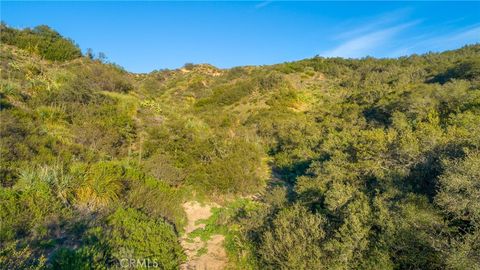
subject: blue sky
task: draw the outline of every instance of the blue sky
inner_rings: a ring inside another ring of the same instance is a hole
[[[408,54],[453,49],[469,44],[480,42],[480,2],[278,2],[274,1],[254,2],[9,2],[1,1],[1,20],[14,27],[31,27],[41,24],[47,24],[79,44],[82,49],[91,48],[96,52],[104,52],[110,60],[134,72],[148,72],[156,69],[177,68],[188,62],[199,63],[209,63],[222,68],[243,65],[263,65],[303,59],[317,55],[326,56],[357,57],[371,56],[380,57],[396,57]]]

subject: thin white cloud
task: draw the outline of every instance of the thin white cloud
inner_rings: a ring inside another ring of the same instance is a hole
[[[352,58],[361,57],[372,54],[376,51],[375,50],[389,42],[394,36],[403,30],[408,28],[419,23],[421,21],[417,20],[411,22],[389,27],[382,29],[377,29],[375,30],[350,39],[337,46],[337,47],[331,50],[321,53],[321,55],[329,57],[343,57]],[[362,26],[358,29],[364,28],[366,26]]]
[[[433,50],[454,46],[455,47],[464,45],[469,43],[473,43],[480,42],[480,25],[474,25],[467,27],[455,32],[441,35],[433,37],[423,40],[417,44],[416,48],[421,47],[429,48]]]
[[[340,33],[335,36],[334,35],[334,39],[346,39],[354,37],[370,32],[375,31],[382,27],[391,24],[404,18],[410,13],[411,9],[405,8],[386,13],[376,17],[367,19],[363,22],[353,21],[349,21],[339,27],[342,27],[339,30]],[[355,27],[354,26],[352,30],[352,25],[360,25],[360,26]],[[345,32],[345,28],[350,29]]]
[[[436,33],[432,35],[424,35],[415,37],[408,40],[402,42],[410,46],[399,47],[390,54],[389,57],[395,57],[407,55],[413,52],[418,52],[439,51],[449,49],[457,48],[466,44],[479,43],[480,41],[480,25],[472,25],[455,32],[444,33],[439,35]]]
[[[422,53],[430,51],[440,51],[457,48],[464,45],[480,42],[480,24],[471,25],[460,30],[455,30],[454,23],[464,20],[463,17],[437,24],[433,27],[426,26],[416,29],[406,36],[403,32],[414,26],[420,24],[424,20],[408,20],[412,10],[407,8],[381,14],[375,17],[352,20],[348,20],[339,25],[335,31],[340,33],[331,37],[331,41],[339,43],[336,47],[323,51],[319,55],[330,57],[339,57],[356,58],[368,56],[385,57],[397,57],[407,55],[413,53]]]
[[[479,42],[480,40],[480,26],[474,26],[470,28],[462,31],[448,38],[446,38],[447,41],[454,42]]]
[[[272,3],[272,1],[263,1],[255,5],[256,10],[257,9],[260,9]]]

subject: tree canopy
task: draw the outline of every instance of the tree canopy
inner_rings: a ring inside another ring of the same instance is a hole
[[[187,221],[181,204],[189,200],[216,201],[221,206],[203,232],[207,234],[217,230],[225,235],[225,244],[231,269],[480,269],[480,45],[469,45],[457,50],[391,59],[349,59],[316,57],[299,61],[259,67],[251,66],[221,69],[208,65],[187,64],[182,69],[154,71],[148,74],[132,74],[113,64],[82,56],[76,44],[46,26],[19,30],[2,25],[0,103],[0,269],[101,269],[118,267],[124,258],[153,260],[163,269],[177,269],[186,259],[179,241]]]

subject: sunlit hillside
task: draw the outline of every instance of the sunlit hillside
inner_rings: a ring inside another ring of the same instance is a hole
[[[451,51],[391,59],[349,59],[320,57],[268,66],[248,66],[222,69],[206,64],[186,64],[182,69],[153,71],[147,74],[133,74],[92,54],[82,55],[77,45],[45,26],[29,30],[17,30],[2,24],[0,54],[1,81],[0,100],[0,269],[101,269],[123,267],[124,260],[133,258],[161,269],[198,268],[208,262],[229,269],[480,269],[480,45],[471,45]]]

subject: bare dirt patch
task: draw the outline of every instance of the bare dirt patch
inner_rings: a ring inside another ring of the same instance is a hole
[[[186,202],[183,206],[187,216],[188,222],[185,228],[185,234],[181,239],[181,243],[187,256],[187,261],[181,267],[181,269],[188,270],[216,270],[225,269],[227,262],[227,256],[224,249],[224,236],[219,234],[212,235],[210,239],[206,241],[202,241],[199,237],[192,238],[188,235],[199,228],[204,228],[205,224],[202,224],[202,220],[208,219],[211,215],[211,208],[216,205],[202,205],[197,202],[192,201],[190,202]]]

